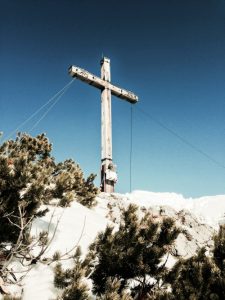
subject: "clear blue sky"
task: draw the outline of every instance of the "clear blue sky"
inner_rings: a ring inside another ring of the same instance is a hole
[[[182,193],[188,197],[208,195],[225,194],[225,134],[225,0],[161,0],[117,1],[85,0],[79,1],[65,0],[26,0],[20,1],[0,0],[0,112],[0,129],[6,136],[71,80],[67,72],[68,67],[73,64],[84,68],[97,75],[101,74],[99,64],[102,54],[111,59],[112,82],[138,94],[140,101],[133,109],[132,189],[139,189]],[[100,92],[96,89],[76,80],[68,91],[31,133],[35,135],[41,132],[46,132],[54,147],[54,155],[58,161],[71,157],[80,164],[86,175],[93,172],[98,174],[100,169]],[[113,97],[113,157],[118,169],[119,181],[116,188],[117,192],[130,192],[130,104]],[[220,165],[216,164],[184,143],[159,124],[168,128],[217,161]],[[28,132],[44,111],[21,129]],[[153,121],[143,111],[155,118],[157,122]]]

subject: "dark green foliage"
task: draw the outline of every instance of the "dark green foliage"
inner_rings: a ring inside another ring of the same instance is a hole
[[[105,291],[104,295],[97,297],[97,300],[130,300],[134,299],[124,290],[121,290],[121,284],[119,280],[115,278],[113,279],[109,277],[106,282]]]
[[[180,260],[174,267],[170,275],[169,281],[172,285],[174,299],[206,299],[210,299],[211,291],[215,285],[217,279],[219,275],[218,270],[213,268],[213,265],[209,258],[205,254],[204,248],[196,255],[187,260]],[[200,297],[205,294],[205,298]]]
[[[87,267],[82,261],[80,257],[81,253],[79,248],[78,248],[74,256],[74,263],[75,265],[73,269],[71,269],[63,270],[61,264],[57,264],[55,268],[55,275],[54,282],[55,286],[61,289],[65,289],[63,291],[62,297],[59,299],[68,300],[86,300],[90,299],[88,291],[89,291],[87,284],[84,281],[84,276],[86,271],[86,267]]]
[[[18,135],[15,141],[10,140],[10,141],[4,143],[0,148],[0,242],[16,242],[23,226],[29,223],[30,219],[40,213],[39,209],[45,198],[46,194],[46,185],[50,184],[53,160],[50,156],[51,146],[44,135],[40,135],[35,138],[33,138],[27,135]]]
[[[57,251],[53,254],[52,261],[59,261],[61,257],[61,253],[58,251]]]
[[[56,164],[51,154],[52,147],[44,133],[36,137],[32,137],[26,134],[18,134],[16,140],[10,140],[4,143],[0,147],[0,243],[5,242],[17,243],[19,239],[25,240],[29,227],[33,218],[42,216],[48,211],[39,209],[42,204],[47,204],[54,198],[60,199],[60,205],[65,206],[69,205],[71,201],[75,199],[85,206],[92,207],[95,203],[95,197],[99,190],[93,184],[95,176],[92,174],[85,180],[81,169],[74,161],[70,160]]]
[[[88,206],[86,207],[91,207],[95,205],[95,198],[98,192],[98,188],[95,187],[93,182],[96,176],[92,174],[85,180],[83,176],[83,173],[81,169],[78,164],[77,164],[72,160],[66,160],[65,162],[57,164],[54,171],[55,180],[55,184],[54,197],[61,199],[60,203],[62,206],[66,206],[70,204],[70,202],[74,200],[74,198],[83,205]]]
[[[97,259],[95,268],[91,276],[94,287],[94,293],[100,295],[105,293],[106,283],[109,277],[119,279],[121,284],[121,289],[127,286],[130,279],[136,279],[137,283],[136,287],[132,289],[132,294],[141,299],[152,293],[159,282],[163,279],[165,271],[164,265],[160,265],[162,259],[168,252],[170,247],[173,243],[180,231],[175,227],[173,219],[167,218],[163,218],[161,222],[156,222],[152,219],[151,215],[147,213],[139,220],[136,206],[130,205],[127,210],[123,210],[121,222],[120,221],[119,230],[115,231],[112,227],[108,226],[105,231],[99,234],[95,241],[91,246],[89,255],[93,260]],[[155,282],[148,280],[149,276],[154,278]]]
[[[167,280],[171,284],[172,292],[167,294],[168,299],[177,299],[184,300],[188,299],[203,300],[211,299],[214,300],[225,299],[225,247],[225,226],[220,227],[219,233],[214,237],[215,245],[212,257],[206,255],[204,248],[199,251],[196,255],[186,260],[182,259],[177,262],[173,268],[168,276]]]
[[[80,282],[78,286],[76,283],[74,283],[68,288],[64,291],[61,299],[66,300],[86,300],[90,299],[89,294],[88,296],[87,290],[85,285],[81,283]]]
[[[221,226],[220,225],[219,233],[214,238],[214,246],[213,255],[215,263],[222,273],[224,278],[225,278],[225,225]]]
[[[77,194],[77,201],[81,203],[81,204],[85,206],[90,207],[94,206],[96,204],[95,199],[96,195],[98,192],[98,188],[95,187],[93,182],[96,176],[97,175],[92,174],[91,173],[85,181],[83,178],[82,187],[81,189],[77,191],[76,196]]]

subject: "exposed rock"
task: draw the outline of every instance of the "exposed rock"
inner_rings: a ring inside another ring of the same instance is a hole
[[[154,218],[159,220],[165,217],[170,217],[175,219],[177,227],[181,228],[182,232],[179,234],[172,251],[172,255],[176,257],[181,256],[184,258],[187,258],[195,254],[197,250],[204,246],[207,249],[211,248],[213,244],[212,238],[215,232],[213,228],[205,223],[198,217],[188,210],[184,209],[177,211],[173,208],[168,205],[163,206],[161,205],[155,205],[151,206],[149,205],[148,207],[144,206],[139,207],[140,216],[144,213],[148,211]],[[120,194],[111,194],[101,193],[98,197],[98,202],[96,210],[101,211],[102,215],[106,217],[111,221],[117,224],[121,221],[120,220],[121,210],[128,207],[129,204],[131,203],[128,197]]]

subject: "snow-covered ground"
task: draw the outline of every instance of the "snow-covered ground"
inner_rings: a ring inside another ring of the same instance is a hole
[[[75,252],[75,248],[77,245],[81,246],[82,253],[86,254],[90,243],[91,243],[99,231],[104,230],[108,221],[106,218],[100,216],[93,211],[74,201],[69,208],[51,208],[48,214],[42,218],[35,221],[31,233],[33,236],[44,230],[48,232],[49,222],[52,217],[49,233],[50,231],[49,239],[54,236],[53,240],[44,255],[47,258],[52,257],[55,252],[60,251],[62,255],[68,252],[71,254]],[[54,278],[53,267],[43,264],[38,263],[24,280],[24,289],[23,300],[48,300],[56,298],[56,290],[54,287],[53,282]],[[66,267],[72,267],[71,260],[67,260],[62,264]]]
[[[63,209],[59,207],[55,208],[51,207],[49,212],[46,216],[34,221],[31,234],[35,235],[44,230],[49,231],[49,237],[52,241],[49,247],[42,257],[48,259],[58,250],[63,254],[71,250],[75,246],[79,244],[83,254],[86,254],[89,245],[94,239],[99,231],[103,231],[107,224],[113,220],[109,218],[109,203],[119,203],[120,207],[127,207],[131,202],[143,208],[158,207],[160,206],[165,207],[170,207],[176,212],[186,210],[197,216],[198,222],[218,228],[218,222],[222,222],[225,215],[225,195],[212,196],[195,199],[186,199],[181,195],[173,193],[156,193],[144,191],[135,191],[130,194],[115,194],[111,195],[105,194],[101,194],[98,198],[98,203],[97,207],[93,209],[89,209],[76,202],[72,203],[71,207]],[[45,300],[56,299],[57,291],[54,287],[53,282],[53,266],[39,261],[28,274],[23,281],[23,300]],[[65,261],[64,266],[70,266],[71,261]],[[190,222],[196,222],[194,218],[188,216]],[[208,226],[203,229],[209,234],[207,230]],[[200,238],[195,233],[195,238]],[[15,270],[15,266],[11,267]]]
[[[145,191],[135,191],[130,194],[125,194],[130,200],[133,203],[147,207],[155,205],[166,206],[164,205],[170,206],[177,211],[184,209],[189,210],[198,217],[205,223],[216,228],[218,227],[218,222],[223,222],[223,219],[225,219],[225,195],[209,196],[202,197],[198,198],[184,198],[182,194],[168,193],[157,193]]]

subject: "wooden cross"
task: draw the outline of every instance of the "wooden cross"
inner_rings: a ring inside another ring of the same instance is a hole
[[[98,77],[85,70],[75,66],[71,66],[69,69],[69,74],[73,77],[75,77],[86,83],[87,83],[101,90],[101,191],[109,193],[114,192],[114,186],[117,180],[116,170],[112,160],[112,131],[111,108],[111,95],[116,96],[133,104],[138,101],[138,97],[131,92],[120,88],[111,84],[110,65],[110,59],[104,57],[101,61],[101,78]]]

